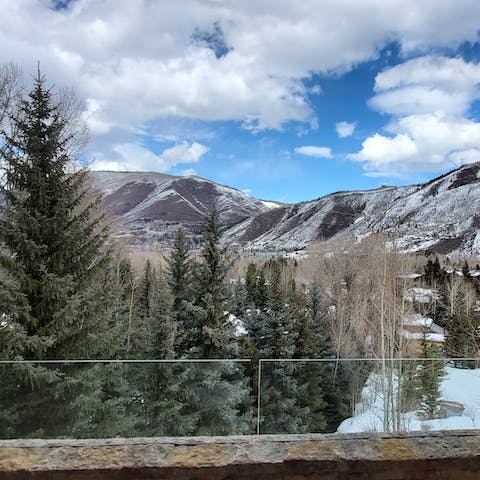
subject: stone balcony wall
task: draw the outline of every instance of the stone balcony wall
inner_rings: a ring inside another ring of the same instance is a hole
[[[467,480],[480,479],[480,430],[409,434],[297,435],[282,436],[277,435],[233,437],[145,438],[90,440],[0,440],[0,480],[148,480],[157,479],[180,480],[342,480],[346,479],[391,480],[401,479],[410,480]]]

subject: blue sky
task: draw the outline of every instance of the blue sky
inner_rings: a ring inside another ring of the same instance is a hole
[[[91,130],[91,141],[83,157],[95,169],[156,171],[179,175],[195,174],[241,189],[256,197],[291,202],[311,199],[339,190],[375,188],[384,184],[406,184],[424,181],[464,163],[480,161],[480,47],[479,42],[480,4],[477,0],[333,0],[293,2],[289,0],[175,0],[54,0],[0,0],[4,17],[10,19],[0,27],[0,62],[15,61],[29,77],[39,59],[49,81],[59,87],[72,86],[84,103],[84,116]]]

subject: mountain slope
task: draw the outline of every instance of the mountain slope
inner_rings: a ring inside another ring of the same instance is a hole
[[[364,191],[339,192],[308,202],[283,207],[256,215],[243,221],[226,232],[225,240],[256,249],[304,248],[313,240],[347,234],[359,238],[371,232],[382,232],[388,235],[401,251],[416,251],[429,248],[440,253],[480,254],[480,163],[463,166],[425,184],[402,187],[386,187],[374,190]]]
[[[418,251],[429,249],[437,252],[470,255],[480,255],[480,163],[466,165],[424,184],[399,187],[385,187],[374,190],[337,192],[315,200],[291,205],[284,205],[255,199],[238,190],[198,177],[179,177],[156,173],[95,172],[94,177],[105,194],[105,204],[117,216],[116,237],[124,237],[128,244],[141,244],[170,243],[178,227],[182,226],[195,242],[201,239],[205,218],[214,199],[219,210],[221,223],[225,230],[224,241],[255,250],[276,250],[305,248],[314,240],[334,238],[344,235],[360,238],[372,232],[382,232],[389,236],[401,251]]]
[[[193,239],[201,236],[206,218],[213,202],[215,201],[219,212],[220,222],[223,227],[231,226],[253,215],[270,210],[273,206],[266,202],[255,199],[238,190],[195,176],[179,177],[158,173],[126,172],[100,172],[93,172],[95,182],[104,193],[104,202],[106,207],[118,219],[115,233],[116,237],[125,237],[128,243],[151,243],[169,241],[173,238],[178,227],[182,226]]]

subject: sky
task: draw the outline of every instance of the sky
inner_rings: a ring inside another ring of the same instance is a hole
[[[60,87],[72,87],[84,104],[84,115],[92,136],[82,159],[94,170],[151,171],[180,175],[198,175],[240,189],[258,198],[289,202],[308,200],[336,191],[423,182],[463,164],[480,160],[480,1],[473,0],[171,0],[0,0],[3,21],[0,27],[0,63],[14,61],[29,79],[39,63],[48,83]]]

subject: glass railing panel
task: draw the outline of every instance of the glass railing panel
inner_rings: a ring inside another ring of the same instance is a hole
[[[151,362],[147,361],[63,362],[17,362],[0,364],[0,438],[99,438],[153,436],[230,435],[255,433],[255,418],[250,381],[250,361],[223,360],[213,361]]]
[[[257,432],[261,434],[317,433],[396,432],[442,430],[480,428],[480,364],[478,359],[350,359],[327,360],[261,360],[258,407],[257,414]]]

